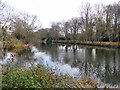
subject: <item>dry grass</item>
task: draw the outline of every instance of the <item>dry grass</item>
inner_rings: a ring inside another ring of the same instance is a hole
[[[76,40],[75,43],[77,44],[81,44],[88,45],[97,46],[110,47],[118,47],[116,48],[120,47],[120,42],[103,42],[93,41],[95,42],[89,41],[80,41]],[[54,40],[51,42],[56,43],[60,43],[73,44],[75,42],[72,40],[67,41],[65,40]]]

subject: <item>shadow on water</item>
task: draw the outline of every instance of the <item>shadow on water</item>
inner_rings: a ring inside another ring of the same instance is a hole
[[[106,84],[109,84],[113,86],[117,86],[119,82],[120,83],[119,79],[120,74],[119,70],[120,60],[120,50],[118,49],[113,50],[107,49],[100,49],[92,47],[92,48],[87,47],[79,45],[66,45],[48,44],[50,45],[42,44],[36,44],[36,45],[31,47],[31,49],[22,51],[17,53],[16,55],[15,62],[11,64],[14,66],[24,67],[22,66],[32,67],[34,67],[38,64],[43,64],[46,66],[53,67],[51,68],[56,68],[56,73],[58,73],[58,75],[61,71],[64,75],[66,73],[70,75],[71,76],[77,77],[79,79],[86,76],[101,80],[103,82]],[[7,52],[5,56],[5,57],[6,62],[11,53],[15,53],[14,52]]]

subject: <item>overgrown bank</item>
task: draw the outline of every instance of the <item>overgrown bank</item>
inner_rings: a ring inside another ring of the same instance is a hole
[[[83,78],[79,81],[78,81],[74,78],[67,75],[60,74],[60,76],[56,75],[54,71],[54,70],[50,69],[52,68],[47,68],[42,65],[39,64],[36,68],[32,69],[33,68],[27,68],[29,67],[25,68],[26,67],[19,69],[20,68],[10,67],[5,69],[7,70],[3,71],[3,79],[2,84],[3,88],[98,88],[98,87],[100,84],[101,83],[96,81],[96,80],[88,78],[88,77]]]
[[[8,51],[15,51],[16,52],[20,51],[24,49],[27,49],[31,46],[29,44],[25,44],[24,40],[20,39],[22,40],[19,40],[15,38],[7,38],[5,41],[1,41],[0,44],[0,48],[1,48]]]
[[[120,42],[99,42],[95,41],[97,42],[91,41],[81,41],[75,40],[77,41],[71,40],[52,40],[52,43],[57,43],[70,44],[76,44],[85,45],[96,46],[107,47],[111,47],[120,48]]]

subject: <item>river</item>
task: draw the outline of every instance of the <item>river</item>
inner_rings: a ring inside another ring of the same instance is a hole
[[[79,45],[60,45],[56,44],[46,45],[37,44],[36,46],[30,46],[32,47],[28,50],[24,50],[20,52],[17,53],[13,52],[9,52],[5,53],[4,65],[8,65],[9,61],[8,59],[11,58],[11,54],[16,54],[14,63],[9,64],[12,66],[17,66],[22,67],[26,66],[27,67],[32,67],[32,68],[36,67],[37,64],[42,64],[46,66],[46,67],[50,67],[54,69],[55,69],[56,74],[58,74],[59,76],[60,73],[67,74],[71,76],[75,77],[79,80],[81,77],[85,77],[87,76],[95,79],[104,83],[105,84],[109,85],[111,87],[118,87],[118,84],[120,84],[120,49],[106,48],[91,47],[87,46]],[[2,60],[0,60],[0,64],[2,65],[3,64]]]

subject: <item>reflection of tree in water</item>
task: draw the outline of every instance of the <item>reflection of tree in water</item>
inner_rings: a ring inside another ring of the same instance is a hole
[[[2,50],[0,50],[0,60],[2,60]]]
[[[71,67],[76,67],[77,64],[79,60],[78,61],[77,54],[78,54],[77,51],[77,45],[73,45],[72,48],[73,46],[73,61]]]
[[[32,50],[30,49],[25,49],[17,53],[18,56],[23,56],[25,59],[30,60],[31,59],[31,55],[32,57],[34,53],[30,51]]]
[[[4,48],[0,48],[1,49],[0,52],[0,60],[2,60],[4,66],[5,55],[6,56],[7,49],[3,47]]]
[[[65,50],[64,50],[65,55],[64,54],[63,61],[64,61],[64,63],[66,63],[66,64],[70,64],[72,68],[74,65],[73,65],[73,62],[76,62],[74,61],[76,57],[76,54],[75,53],[76,53],[76,50],[75,50],[76,49],[74,45],[73,46],[67,45],[65,46]],[[72,57],[73,59],[71,59]],[[70,49],[69,49],[70,48]],[[72,50],[71,49],[72,49]],[[73,65],[73,66],[72,66]]]
[[[105,83],[110,83],[114,85],[114,84],[118,84],[118,80],[120,79],[118,77],[120,74],[119,74],[119,71],[117,70],[117,67],[118,65],[117,66],[116,57],[115,57],[115,52],[112,53],[111,54],[108,54],[107,53],[105,54],[105,74],[104,74],[104,77],[102,79],[103,82],[105,82]],[[111,65],[110,65],[112,62],[113,66],[111,67]],[[110,56],[110,55],[112,55]],[[110,61],[110,60],[112,60]],[[111,56],[112,56],[112,57]],[[112,58],[112,59],[111,59]]]
[[[80,71],[84,71],[84,74],[90,76],[96,74],[97,78],[100,78],[103,82],[108,83],[110,83],[112,85],[117,85],[118,83],[118,76],[120,75],[118,70],[117,67],[118,66],[117,63],[118,60],[120,60],[115,58],[120,56],[116,56],[115,52],[111,52],[107,53],[108,52],[104,51],[106,53],[102,54],[101,59],[100,61],[99,59],[95,61],[87,59],[86,59],[85,63],[84,61],[82,65],[80,62],[79,67]],[[97,55],[99,55],[98,53]],[[112,66],[111,64],[112,62]]]
[[[66,44],[65,49],[65,54],[66,52],[64,59],[63,57],[63,61],[66,63],[69,63],[68,52],[68,46]]]
[[[59,62],[61,57],[62,59],[63,57],[63,62],[67,64],[71,65],[71,67],[78,67],[80,70],[80,74],[84,76],[89,76],[99,78],[105,83],[110,83],[108,84],[114,85],[118,84],[118,78],[119,74],[118,67],[117,63],[118,63],[120,55],[119,57],[119,54],[120,52],[107,50],[97,49],[94,50],[96,51],[95,54],[97,55],[93,56],[96,58],[93,58],[92,52],[93,48],[87,48],[79,46],[73,45],[71,46],[65,45],[61,47],[66,47],[61,49],[64,49],[62,50],[60,49],[61,45],[58,45],[54,44],[52,45],[45,45],[39,46],[39,50],[45,52],[49,53],[50,54],[53,61],[57,61]],[[83,48],[85,52],[79,51],[79,49],[83,50]],[[64,55],[60,56],[60,55],[64,53]]]
[[[27,63],[30,63],[32,66],[34,62],[33,63],[33,59],[35,62],[35,58],[34,60],[33,55],[35,53],[31,52],[31,49],[26,49],[28,50],[23,50],[21,51],[16,54],[17,62],[15,66],[21,66],[19,67],[24,66],[26,66]]]

